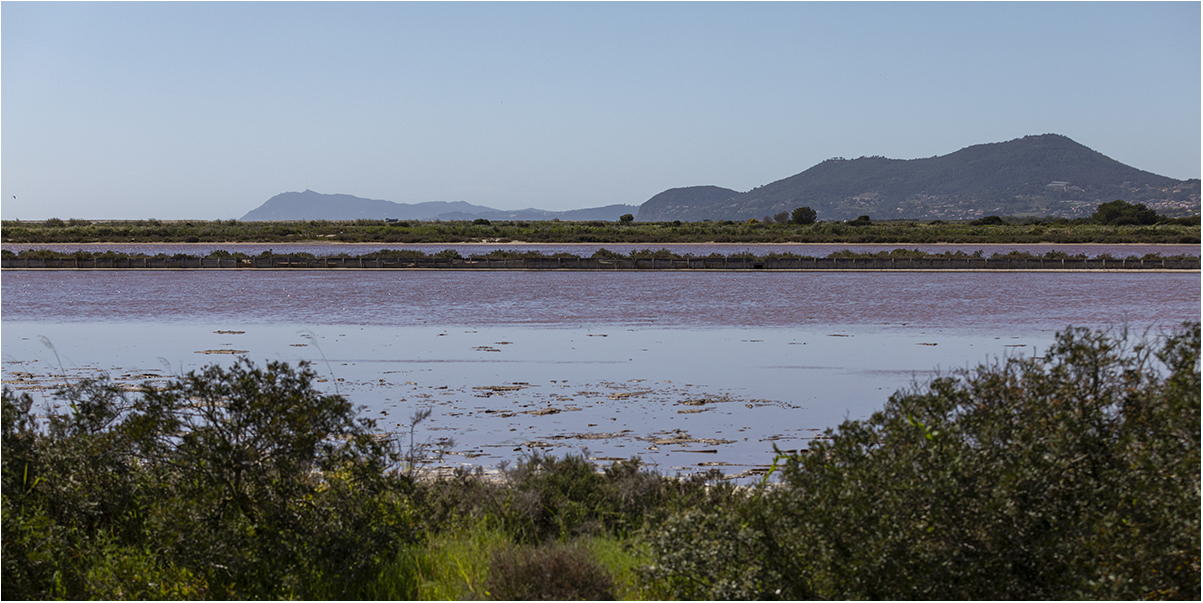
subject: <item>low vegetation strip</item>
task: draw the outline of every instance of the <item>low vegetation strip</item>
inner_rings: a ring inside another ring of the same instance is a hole
[[[881,412],[828,430],[806,450],[779,453],[759,486],[736,487],[716,472],[673,478],[647,470],[636,458],[599,468],[582,456],[530,456],[492,476],[477,470],[419,480],[421,452],[382,435],[344,397],[319,392],[311,369],[272,362],[262,369],[243,359],[129,392],[102,378],[64,385],[44,406],[25,393],[2,390],[3,599],[686,599],[1200,599],[1200,325],[1190,322],[1155,339],[1067,327],[1043,355],[1007,358],[955,372],[891,396]],[[416,426],[430,412],[418,410],[410,420]]]
[[[67,253],[44,250],[30,250],[15,254],[9,251],[1,252],[0,267],[9,269],[396,269],[524,270],[913,270],[1200,270],[1200,257],[1179,255],[1167,257],[1156,254],[1118,258],[1107,255],[1092,257],[1053,251],[1039,256],[1024,252],[1013,252],[986,257],[980,252],[969,254],[962,252],[933,253],[902,249],[874,253],[836,252],[821,258],[784,253],[759,256],[750,254],[696,256],[663,250],[637,250],[625,255],[601,249],[588,258],[564,253],[548,255],[533,252],[521,253],[502,251],[463,257],[453,249],[433,254],[407,250],[387,250],[356,256],[275,255],[269,252],[254,256],[217,250],[204,257],[181,254],[171,256],[78,251]]]
[[[1014,218],[957,222],[931,221],[876,221],[865,218],[846,222],[822,221],[810,224],[761,220],[688,222],[524,221],[395,221],[375,220],[268,222],[212,221],[132,221],[48,220],[40,222],[10,221],[0,222],[0,241],[5,243],[38,244],[65,243],[169,243],[299,242],[320,241],[351,243],[594,243],[651,244],[684,243],[823,243],[953,244],[1092,243],[1199,244],[1200,240],[1200,218],[1163,218],[1157,223],[1096,223],[1086,219]]]

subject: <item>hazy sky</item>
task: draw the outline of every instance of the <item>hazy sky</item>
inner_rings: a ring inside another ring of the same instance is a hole
[[[236,218],[283,191],[313,190],[409,203],[460,200],[501,209],[532,207],[561,210],[621,203],[638,204],[668,188],[709,183],[742,191],[798,173],[827,158],[875,155],[906,159],[943,155],[967,146],[1045,133],[1059,133],[1133,167],[1180,179],[1200,177],[1200,3],[548,3],[68,3],[6,1],[0,4],[0,178],[3,218]]]

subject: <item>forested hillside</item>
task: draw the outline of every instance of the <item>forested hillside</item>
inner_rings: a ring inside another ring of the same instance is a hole
[[[1166,216],[1181,216],[1199,213],[1200,183],[1197,179],[1181,181],[1132,168],[1061,135],[1047,134],[998,143],[975,145],[944,156],[907,160],[872,157],[829,159],[799,174],[741,193],[717,194],[726,190],[715,186],[674,189],[653,197],[640,207],[638,221],[691,220],[747,220],[807,206],[816,209],[819,220],[843,220],[865,215],[880,219],[965,219],[991,215],[1084,217],[1091,215],[1099,204],[1119,199],[1142,204]]]

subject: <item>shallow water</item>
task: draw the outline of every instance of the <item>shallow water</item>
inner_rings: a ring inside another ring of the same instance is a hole
[[[715,273],[581,272],[337,271],[128,271],[7,271],[3,280],[4,321],[71,322],[171,322],[327,325],[331,324],[487,326],[516,325],[574,328],[593,325],[622,325],[678,327],[794,327],[808,325],[903,325],[980,330],[1036,324],[1055,329],[1071,323],[1097,325],[1123,322],[1176,321],[1199,313],[1199,273],[850,273],[719,272]]]
[[[1100,327],[1165,328],[1200,317],[1199,274],[1037,273],[815,273],[265,272],[8,272],[3,273],[3,362],[7,385],[35,390],[99,371],[131,383],[164,378],[216,362],[229,365],[237,355],[197,353],[235,350],[253,360],[309,361],[324,380],[322,387],[348,396],[386,429],[408,438],[408,418],[416,408],[431,407],[434,413],[415,433],[446,451],[443,463],[493,465],[537,448],[562,453],[586,448],[597,459],[640,456],[668,473],[718,465],[730,474],[771,463],[774,445],[784,450],[803,449],[820,430],[879,409],[892,391],[935,374],[1006,354],[1039,354],[1067,324]]]

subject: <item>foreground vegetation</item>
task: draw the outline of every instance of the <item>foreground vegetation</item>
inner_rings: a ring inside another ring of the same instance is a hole
[[[1194,322],[1153,341],[1069,327],[1043,357],[1006,358],[893,394],[883,409],[864,421],[846,421],[804,453],[777,455],[772,473],[758,486],[740,489],[711,474],[684,477],[657,476],[632,459],[599,470],[583,457],[530,456],[493,479],[478,471],[420,480],[420,445],[403,450],[356,414],[345,398],[316,391],[312,371],[274,362],[261,369],[244,360],[229,368],[210,367],[161,386],[128,393],[101,379],[66,385],[41,409],[29,395],[3,390],[3,598],[16,598],[631,599],[903,599],[1194,599],[1200,597],[1200,326]]]
[[[981,221],[958,223],[899,221],[818,222],[813,224],[750,222],[599,222],[516,221],[388,222],[381,220],[288,222],[197,221],[125,221],[49,220],[42,222],[4,221],[0,226],[0,238],[5,243],[43,244],[58,243],[172,243],[293,242],[388,243],[392,244],[489,242],[662,244],[667,243],[879,243],[912,244],[964,243],[999,244],[1040,243],[1094,243],[1197,244],[1201,241],[1198,217],[1153,224],[1102,224],[1067,220]]]

